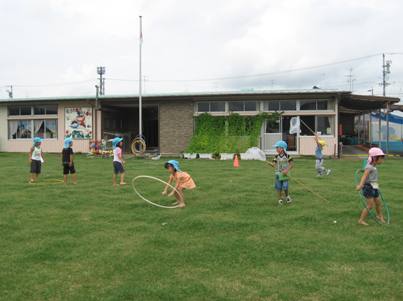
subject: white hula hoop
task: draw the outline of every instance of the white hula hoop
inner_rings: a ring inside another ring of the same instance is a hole
[[[182,195],[175,187],[168,183],[158,178],[152,176],[144,175],[139,175],[141,176],[136,176],[136,177],[132,179],[132,186],[135,193],[143,200],[148,203],[157,207],[168,209],[174,209],[179,207],[179,203],[178,205],[170,206],[166,206],[155,203],[147,199],[136,189],[135,185],[135,181],[142,178],[150,179],[155,180],[166,185],[180,195],[180,196],[183,201],[183,197]]]

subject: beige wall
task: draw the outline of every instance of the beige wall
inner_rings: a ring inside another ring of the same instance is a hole
[[[6,105],[0,105],[0,151],[5,152],[28,152],[32,144],[32,139],[8,139],[8,113]],[[57,153],[62,151],[65,129],[64,110],[68,107],[86,107],[93,106],[88,102],[84,101],[82,102],[62,103],[58,103],[58,139],[45,139],[42,145],[43,152],[52,152]],[[89,140],[74,140],[74,145],[73,147],[75,152],[89,152]],[[48,116],[43,116],[43,118],[50,117]],[[29,119],[28,115],[25,119]],[[34,116],[39,118],[42,116]]]
[[[313,136],[300,136],[300,145],[299,154],[302,155],[313,155],[315,154],[316,144]],[[324,155],[328,156],[332,156],[335,155],[335,151],[334,153],[336,142],[336,138],[332,136],[321,136],[321,139],[326,141],[326,145],[324,149]]]
[[[178,154],[184,151],[188,145],[193,134],[193,118],[194,104],[190,101],[170,101],[165,103],[161,102],[159,106],[159,118],[160,122],[159,126],[160,138],[160,150],[161,154]]]

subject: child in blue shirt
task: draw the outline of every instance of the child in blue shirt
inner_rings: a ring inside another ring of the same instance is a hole
[[[315,167],[317,172],[317,176],[321,176],[328,175],[331,173],[331,169],[326,169],[324,166],[323,152],[323,148],[326,146],[326,142],[324,140],[320,139],[318,135],[316,133],[315,136],[316,148],[315,152],[316,162]]]

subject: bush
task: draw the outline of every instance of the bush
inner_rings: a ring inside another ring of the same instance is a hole
[[[241,116],[238,114],[231,114],[227,116],[214,117],[207,113],[205,113],[196,117],[195,122],[196,129],[194,134],[187,149],[187,152],[196,153],[202,153],[245,152],[248,148],[259,145],[258,143],[262,125],[264,121],[272,122],[280,117],[278,113],[270,114],[263,113],[255,116]]]

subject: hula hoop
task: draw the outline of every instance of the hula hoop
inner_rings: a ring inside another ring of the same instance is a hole
[[[47,185],[56,184],[60,184],[64,183],[64,181],[60,179],[43,179],[42,181],[30,183],[30,184],[37,185]]]
[[[134,139],[131,144],[131,150],[134,155],[140,155],[144,153],[145,153],[146,149],[146,144],[143,138],[138,137]],[[138,145],[138,149],[137,147]]]
[[[151,176],[145,175],[141,175],[132,179],[132,186],[134,191],[141,199],[150,204],[160,208],[170,209],[174,209],[179,207],[179,203],[178,205],[170,206],[166,206],[155,203],[147,199],[137,190],[135,185],[135,181],[142,178],[151,179],[157,181],[166,185],[172,189],[174,191],[180,196],[181,200],[183,200],[182,192],[181,194],[175,187],[168,183],[158,178]]]
[[[379,191],[380,198],[382,205],[383,213],[386,224],[390,224],[391,218],[391,211],[380,190]],[[364,208],[368,210],[368,215],[373,219],[379,224],[383,224],[382,223],[377,217],[374,209],[369,210],[367,206],[367,201],[363,194],[361,190],[360,189],[359,194],[362,206]],[[360,181],[360,177],[359,174],[364,170],[362,169],[357,169],[354,174],[355,182],[356,185],[358,185]]]

